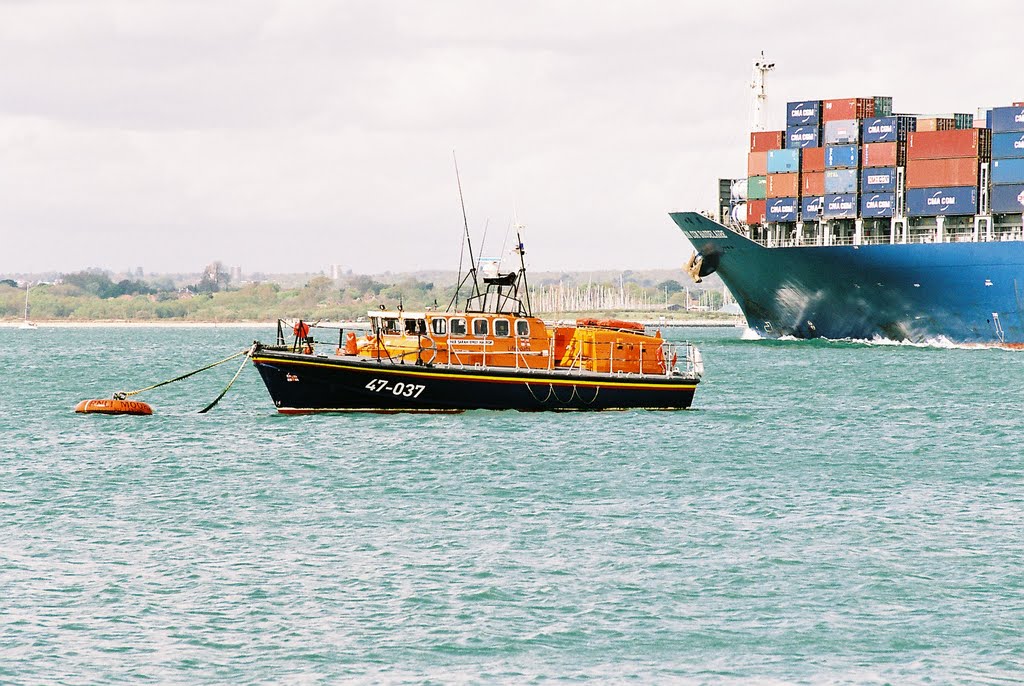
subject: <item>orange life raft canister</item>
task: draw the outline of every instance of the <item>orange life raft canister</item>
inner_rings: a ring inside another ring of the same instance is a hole
[[[105,414],[152,415],[152,409],[146,402],[118,399],[90,399],[81,401],[75,408],[76,413],[88,413]]]

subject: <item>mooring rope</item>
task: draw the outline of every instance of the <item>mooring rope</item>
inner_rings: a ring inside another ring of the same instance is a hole
[[[185,379],[201,372],[205,371],[243,355],[248,358],[251,348],[247,348],[221,360],[198,369],[168,380],[157,383],[147,387],[131,391],[123,392],[117,392],[112,395],[114,399],[122,400],[128,397]]]
[[[242,364],[230,381],[220,394],[208,405],[206,407],[199,411],[200,414],[205,413],[212,409],[224,397],[235,381],[239,376],[249,360],[253,351],[253,347],[248,350],[244,351],[245,355]]]

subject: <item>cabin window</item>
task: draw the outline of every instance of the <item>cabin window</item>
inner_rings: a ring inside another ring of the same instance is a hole
[[[424,319],[404,319],[405,333],[411,336],[420,335],[424,335],[427,333]]]
[[[478,319],[473,319],[473,334],[479,336],[486,336],[488,333],[488,319]]]
[[[461,336],[466,334],[466,320],[463,318],[452,318],[450,321],[450,334],[456,336]]]
[[[447,332],[447,320],[443,318],[436,318],[431,321],[433,333],[437,335],[444,336]]]
[[[396,335],[400,333],[399,320],[396,318],[387,317],[382,319],[383,325],[383,334],[392,334]]]
[[[506,337],[510,335],[510,325],[508,320],[504,319],[494,319],[493,325],[494,335],[497,337]]]
[[[524,336],[529,336],[530,332],[530,328],[528,320],[523,319],[518,319],[516,322],[516,335],[521,337]]]

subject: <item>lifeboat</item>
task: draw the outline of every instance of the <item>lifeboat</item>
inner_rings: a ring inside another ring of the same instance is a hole
[[[658,332],[647,333],[642,323],[610,318],[580,318],[573,324],[550,325],[532,314],[526,289],[525,270],[484,278],[460,309],[451,304],[447,310],[378,309],[367,312],[369,332],[363,335],[341,329],[330,341],[316,341],[311,330],[331,327],[292,327],[293,343],[285,341],[286,324],[279,321],[277,345],[254,344],[252,358],[280,414],[301,414],[329,412],[458,412],[467,410],[578,411],[641,409],[684,409],[690,406],[701,376],[696,348],[685,342],[666,342]]]
[[[127,415],[153,415],[152,407],[145,402],[111,398],[109,399],[86,399],[76,405],[74,412],[88,414]]]

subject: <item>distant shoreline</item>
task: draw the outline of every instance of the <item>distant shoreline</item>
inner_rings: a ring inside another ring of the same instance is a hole
[[[41,320],[32,322],[40,329],[47,328],[267,328],[276,330],[277,321],[213,322],[187,321],[136,321],[114,320],[77,321],[55,320],[51,321]],[[725,319],[668,319],[663,320],[633,319],[649,327],[733,328],[745,326],[743,318],[738,316]],[[346,328],[368,328],[368,322],[342,321],[323,322],[333,327],[338,326]],[[0,328],[17,329],[23,324],[19,319],[9,321],[0,321]],[[569,317],[562,319],[544,317],[545,322],[574,321],[575,317]]]

